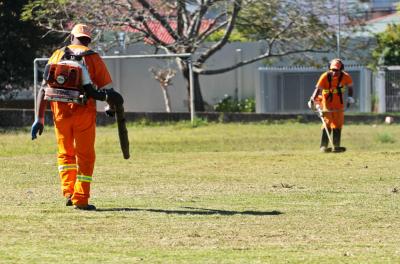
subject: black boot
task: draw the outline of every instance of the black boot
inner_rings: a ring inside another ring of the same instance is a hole
[[[72,195],[70,195],[66,197],[66,206],[72,206],[73,205],[72,201],[71,197],[72,199]]]
[[[335,153],[342,152],[343,152],[347,149],[345,148],[340,146],[341,142],[341,129],[333,129],[333,133],[332,131],[333,137],[333,142],[334,148],[333,146],[332,152],[337,152]]]
[[[322,134],[321,138],[320,151],[323,152],[328,152],[331,150],[328,147],[329,141],[328,134],[327,134],[325,129],[322,129]],[[329,133],[331,132],[328,128]]]
[[[89,204],[87,205],[74,205],[74,207],[72,208],[79,210],[92,211],[96,211],[96,207],[93,205]]]

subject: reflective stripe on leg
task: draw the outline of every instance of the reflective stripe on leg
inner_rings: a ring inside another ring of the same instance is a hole
[[[59,174],[61,181],[61,188],[64,196],[68,196],[74,193],[74,187],[76,180],[77,170],[78,172],[77,164],[73,163],[65,163],[63,164],[59,164],[58,168]]]
[[[81,182],[92,182],[92,176],[84,175],[77,175],[77,180]]]
[[[60,164],[58,167],[58,171],[60,172],[72,170],[77,170],[77,164]]]

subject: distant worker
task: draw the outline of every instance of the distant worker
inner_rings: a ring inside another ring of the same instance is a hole
[[[95,160],[95,150],[96,106],[95,100],[105,101],[110,105],[124,103],[121,95],[113,90],[111,77],[102,58],[95,52],[88,48],[91,41],[91,33],[88,25],[78,24],[73,27],[70,36],[71,44],[55,51],[49,60],[45,70],[43,84],[38,94],[37,101],[38,106],[35,119],[31,129],[32,140],[43,133],[44,125],[44,118],[47,101],[49,101],[53,115],[54,126],[58,148],[58,168],[63,195],[66,199],[66,205],[82,210],[97,210],[94,205],[89,204],[90,190]]]
[[[316,107],[320,107],[327,129],[322,128],[322,134],[320,148],[321,152],[343,152],[347,149],[341,146],[341,133],[344,123],[344,117],[345,105],[348,109],[350,105],[355,103],[353,96],[353,82],[351,77],[348,73],[344,71],[344,63],[339,59],[333,59],[329,65],[329,70],[321,75],[318,81],[315,89],[308,103],[309,108],[314,110]],[[333,145],[332,149],[328,148],[328,144],[332,132],[332,141]],[[345,103],[343,97],[346,87],[348,92],[348,96]],[[327,134],[326,130],[328,129],[329,135]]]

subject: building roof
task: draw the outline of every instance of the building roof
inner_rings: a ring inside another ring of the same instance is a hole
[[[156,21],[148,21],[147,24],[149,28],[156,36],[158,38],[165,43],[170,44],[174,43],[175,41],[171,35],[168,32],[161,24],[160,22]],[[214,20],[202,20],[202,22],[200,28],[200,32],[203,32],[208,29],[211,24]],[[177,25],[176,21],[172,20],[168,22],[172,29],[176,29]],[[126,31],[136,33],[140,31],[131,27],[126,27]],[[152,43],[152,40],[148,38],[144,38],[147,43]]]
[[[400,24],[400,14],[398,12],[391,14],[387,15],[377,18],[366,21],[366,27],[365,27],[370,33],[375,34],[380,33],[385,31],[388,24]]]

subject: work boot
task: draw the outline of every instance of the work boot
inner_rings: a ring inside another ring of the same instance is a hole
[[[346,151],[346,148],[340,146],[341,142],[341,129],[333,129],[333,133],[332,131],[333,137],[333,142],[334,146],[332,150],[332,152],[333,152],[337,153]]]
[[[323,152],[329,152],[328,147],[329,139],[327,134],[325,130],[326,129],[322,129],[322,134],[321,138],[320,151]],[[328,130],[329,132],[331,131],[329,130]]]
[[[72,206],[73,205],[71,197],[73,196],[70,195],[66,197],[66,206]]]
[[[97,208],[93,205],[87,204],[89,205],[74,205],[74,209],[80,210],[91,211],[95,211],[96,209]]]
[[[346,148],[344,147],[334,147],[332,150],[333,153],[339,153],[347,151],[346,150]]]

